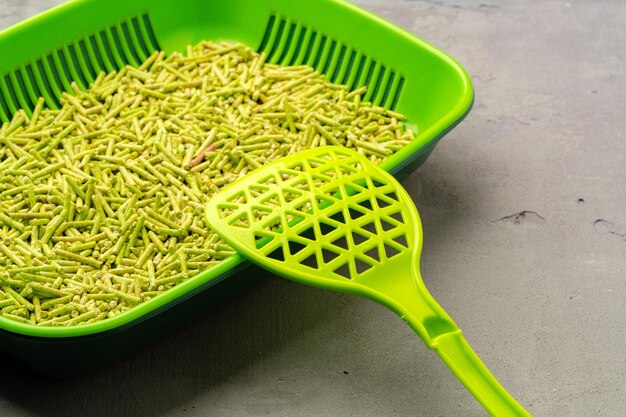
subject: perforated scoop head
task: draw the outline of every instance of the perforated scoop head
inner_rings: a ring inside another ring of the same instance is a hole
[[[282,159],[248,176],[213,198],[207,208],[207,222],[232,246],[257,262],[292,279],[335,282],[360,282],[365,277],[376,273],[377,269],[403,253],[418,253],[420,246],[420,225],[416,210],[410,198],[391,176],[355,152],[341,148],[322,147]]]
[[[356,152],[341,147],[321,147],[281,159],[247,175],[212,198],[206,208],[206,218],[209,226],[234,248],[255,263],[287,278],[309,285],[348,292],[368,297],[390,308],[402,317],[431,348],[435,349],[449,367],[487,410],[498,416],[524,416],[528,415],[499,384],[471,349],[454,323],[430,295],[423,284],[418,269],[422,237],[420,222],[417,211],[409,195],[393,177]]]

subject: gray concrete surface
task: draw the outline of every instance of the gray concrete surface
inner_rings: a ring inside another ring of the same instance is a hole
[[[475,82],[477,97],[473,113],[443,141],[429,162],[405,181],[421,212],[426,235],[422,267],[426,284],[464,330],[468,340],[509,390],[536,416],[626,416],[626,134],[626,3],[618,1],[509,1],[499,0],[461,1],[362,0],[358,3],[447,51],[465,66]],[[41,381],[38,376],[0,356],[0,415],[5,416],[439,416],[483,416],[483,411],[433,354],[394,315],[365,300],[309,289],[275,278],[116,365],[86,377],[64,382]],[[5,27],[61,1],[57,0],[0,0],[0,27]]]

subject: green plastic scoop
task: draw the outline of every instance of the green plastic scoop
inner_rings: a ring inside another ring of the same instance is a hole
[[[269,164],[247,175],[212,198],[206,209],[206,219],[210,227],[235,249],[256,264],[286,278],[308,285],[360,295],[380,303],[400,315],[431,349],[435,350],[450,369],[492,416],[526,416],[530,415],[508,394],[473,351],[456,325],[428,292],[419,274],[419,259],[422,243],[422,231],[418,213],[409,195],[392,176],[355,151],[338,147],[321,147],[296,154]]]

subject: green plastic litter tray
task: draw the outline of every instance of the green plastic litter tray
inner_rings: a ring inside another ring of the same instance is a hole
[[[364,100],[407,114],[410,126],[418,131],[416,140],[384,162],[383,168],[398,176],[404,176],[423,163],[439,140],[466,116],[473,102],[473,89],[468,75],[452,58],[418,38],[356,6],[341,0],[311,0],[306,2],[289,0],[184,0],[173,2],[142,0],[76,0],[63,5],[0,32],[0,120],[6,123],[19,108],[31,112],[39,96],[44,97],[48,107],[58,108],[62,92],[69,91],[72,80],[85,90],[100,71],[112,71],[127,65],[138,65],[155,50],[184,51],[187,45],[206,40],[240,42],[268,55],[268,62],[285,65],[310,64],[334,82],[346,84],[353,90],[367,84],[369,88]],[[239,256],[233,256],[220,264],[179,285],[166,293],[114,318],[78,327],[37,327],[0,318],[0,350],[48,374],[67,375],[94,363],[94,357],[101,365],[162,334],[201,311],[257,282],[262,274]]]

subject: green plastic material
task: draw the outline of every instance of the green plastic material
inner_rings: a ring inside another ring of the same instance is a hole
[[[370,87],[366,99],[408,115],[408,124],[419,132],[414,142],[384,162],[383,168],[395,173],[413,169],[424,160],[440,138],[461,121],[470,109],[473,99],[471,82],[463,69],[449,56],[399,28],[347,2],[339,0],[294,1],[290,0],[185,0],[179,1],[127,0],[76,0],[60,6],[0,33],[0,122],[8,120],[22,107],[30,114],[39,96],[43,96],[48,107],[57,108],[62,91],[71,92],[70,83],[74,80],[84,90],[100,71],[111,71],[127,64],[136,65],[158,49],[184,52],[187,45],[206,40],[240,42],[268,55],[269,62],[287,65],[310,64],[336,82],[347,84],[352,89],[365,85]],[[12,345],[11,353],[29,362],[34,354],[45,355],[50,344],[75,338],[98,337],[128,329],[219,283],[246,263],[241,256],[234,256],[215,267],[117,317],[91,324],[69,328],[37,327],[0,318],[0,350]],[[32,347],[29,355],[23,354],[22,344]],[[53,363],[60,363],[58,353]],[[131,331],[128,338],[136,337]]]
[[[409,195],[392,176],[353,150],[337,147],[324,147],[301,152],[267,165],[239,180],[212,198],[206,209],[207,224],[224,240],[254,263],[288,279],[307,285],[359,295],[381,303],[402,317],[430,348],[435,350],[454,373],[492,416],[530,416],[527,412],[505,391],[470,347],[455,324],[427,291],[419,272],[419,258],[422,247],[422,230],[417,210]]]

